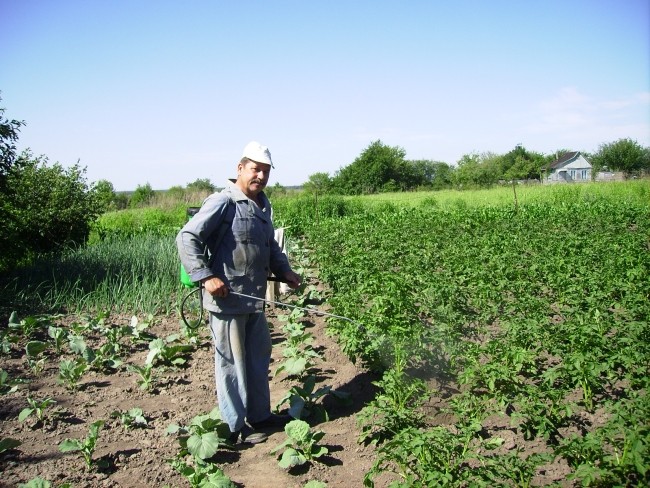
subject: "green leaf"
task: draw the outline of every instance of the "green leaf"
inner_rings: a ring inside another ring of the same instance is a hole
[[[278,464],[281,468],[287,469],[296,466],[301,465],[307,462],[307,458],[303,454],[292,448],[290,448],[284,451]]]
[[[293,376],[299,375],[304,372],[307,364],[307,360],[301,357],[299,358],[289,358],[283,363],[284,369],[288,375]]]
[[[317,458],[322,456],[328,453],[328,449],[327,448],[323,446],[319,446],[317,450],[311,452],[311,457],[313,458]]]
[[[82,450],[82,446],[80,441],[76,439],[66,439],[59,444],[59,450],[62,452],[70,452]]]
[[[34,357],[42,353],[47,347],[47,343],[40,341],[30,341],[26,344],[26,348],[25,348],[27,356]]]
[[[310,480],[305,484],[303,488],[327,488],[327,484],[318,480]]]
[[[304,421],[300,420],[293,420],[285,425],[285,431],[288,436],[295,441],[299,443],[305,442],[309,438],[310,427],[308,423]]]
[[[68,341],[71,352],[81,355],[84,351],[86,349],[86,345],[83,337],[78,335],[70,335]]]
[[[95,352],[92,348],[88,347],[84,347],[86,348],[81,352],[82,356],[88,364],[92,364],[95,360],[97,356]]]
[[[15,448],[21,445],[21,441],[15,439],[9,438],[4,438],[0,439],[0,453],[4,452],[11,449]]]
[[[24,484],[20,484],[18,488],[48,488],[52,487],[50,482],[39,477],[38,477],[31,480]]]
[[[34,411],[34,409],[32,408],[24,408],[19,414],[18,419],[21,423],[23,421],[31,415]]]
[[[305,406],[306,402],[301,397],[297,396],[292,396],[290,400],[290,406],[288,412],[290,416],[296,419],[300,419],[303,418],[303,413]]]
[[[219,444],[219,439],[216,434],[212,432],[208,432],[201,435],[191,435],[187,441],[187,447],[189,452],[195,457],[201,459],[208,459],[216,454]]]

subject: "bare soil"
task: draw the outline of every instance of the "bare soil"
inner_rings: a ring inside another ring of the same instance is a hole
[[[13,378],[29,378],[30,382],[22,386],[14,393],[3,396],[0,408],[0,438],[18,439],[22,445],[0,455],[1,487],[14,487],[38,477],[51,481],[53,487],[69,482],[73,487],[136,487],[189,486],[189,482],[166,462],[177,454],[179,446],[175,436],[165,433],[170,424],[187,425],[194,416],[207,413],[216,405],[213,350],[209,331],[205,328],[185,367],[165,370],[157,382],[157,388],[150,392],[142,391],[136,383],[137,374],[122,369],[112,374],[89,372],[80,380],[78,391],[71,392],[57,382],[59,357],[48,357],[44,370],[35,377],[27,366],[22,350],[15,349],[10,359],[3,358],[2,368]],[[320,480],[331,486],[362,486],[364,476],[373,464],[373,448],[357,444],[358,432],[355,415],[374,395],[373,374],[351,363],[325,331],[324,320],[311,316],[306,324],[315,337],[313,346],[323,357],[316,372],[320,386],[326,385],[352,394],[352,405],[343,406],[326,398],[324,403],[330,419],[320,423],[310,422],[313,428],[326,433],[320,443],[328,448],[329,453],[319,461],[288,472],[280,467],[270,451],[287,439],[283,430],[267,431],[269,439],[263,444],[219,450],[213,459],[238,487],[301,487],[310,480]],[[273,359],[269,373],[273,408],[297,382],[282,375],[273,375],[279,363],[284,339],[275,309],[266,314],[272,327]],[[106,422],[99,435],[93,459],[108,466],[88,470],[79,453],[61,453],[57,445],[66,438],[85,439],[92,422],[101,419]],[[27,406],[27,396],[37,399],[53,398],[57,403],[46,410],[51,418],[42,425],[32,416],[23,422],[18,421],[19,412]],[[142,409],[147,420],[146,428],[125,428],[120,419],[110,417],[114,411],[125,411],[136,407]],[[160,315],[148,331],[162,338],[179,332],[179,319]],[[145,344],[124,357],[125,363],[143,365],[148,351]],[[128,325],[131,317],[110,317],[109,321],[118,326]],[[62,316],[57,322],[68,323],[74,318]]]
[[[24,344],[14,347],[9,357],[3,356],[0,368],[8,372],[10,378],[30,379],[15,392],[0,397],[0,439],[11,438],[19,440],[22,445],[0,454],[0,487],[16,487],[36,477],[49,480],[54,488],[68,482],[73,487],[103,488],[134,487],[186,487],[190,483],[167,463],[179,452],[179,445],[175,436],[166,433],[170,424],[187,425],[195,416],[207,413],[216,406],[213,347],[207,327],[202,330],[199,341],[183,367],[160,369],[154,391],[142,391],[136,381],[138,375],[123,368],[111,374],[89,372],[83,376],[76,391],[70,391],[57,382],[60,357],[48,357],[43,371],[35,376],[29,368],[24,356]],[[213,460],[239,488],[302,488],[310,479],[326,482],[328,487],[360,487],[375,458],[374,447],[358,444],[357,413],[376,395],[375,374],[351,362],[341,351],[334,339],[328,335],[323,318],[310,316],[305,323],[314,338],[313,346],[322,356],[314,371],[320,385],[351,393],[352,405],[343,406],[327,396],[323,403],[330,418],[326,421],[308,420],[314,429],[326,433],[321,442],[330,452],[320,460],[289,471],[279,468],[277,456],[269,452],[287,438],[283,430],[267,431],[269,438],[264,444],[219,449]],[[488,435],[504,438],[501,452],[518,452],[523,457],[535,452],[548,452],[548,446],[538,440],[526,441],[505,414],[486,419],[483,426]],[[270,308],[267,313],[272,331],[273,357],[269,374],[273,408],[298,380],[274,374],[282,359],[284,337],[278,316],[284,310]],[[65,438],[84,439],[92,422],[100,419],[106,422],[100,433],[93,460],[106,466],[88,469],[78,453],[61,453],[58,446]],[[435,393],[426,407],[428,424],[453,426],[455,419],[445,411],[448,400],[457,390],[457,386],[430,377],[426,379]],[[532,484],[537,485],[575,486],[566,479],[571,470],[565,462],[556,460],[538,470]],[[57,404],[47,409],[49,419],[41,425],[32,415],[22,423],[18,419],[21,410],[28,406],[27,397],[38,399],[52,398]],[[180,332],[177,316],[157,316],[148,331],[161,339]],[[146,428],[127,428],[111,413],[141,407],[147,420]],[[137,346],[128,344],[124,364],[143,365],[148,351],[146,344]],[[387,487],[396,478],[388,473],[374,479],[376,488]],[[131,317],[117,316],[106,319],[115,326],[129,325]],[[605,419],[601,412],[583,421],[593,426],[602,424]],[[80,317],[63,316],[55,319],[57,325],[66,326]],[[103,342],[98,337],[94,348]]]

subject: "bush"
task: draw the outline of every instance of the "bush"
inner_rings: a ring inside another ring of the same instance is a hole
[[[95,192],[90,189],[85,177],[85,168],[81,168],[78,163],[66,169],[58,163],[48,167],[48,160],[44,156],[34,157],[27,151],[20,155],[18,163],[12,167],[7,175],[7,191],[0,192],[0,205],[5,222],[3,232],[0,238],[0,270],[5,270],[9,267],[27,261],[34,256],[84,244],[88,238],[91,224],[100,212],[99,203]]]

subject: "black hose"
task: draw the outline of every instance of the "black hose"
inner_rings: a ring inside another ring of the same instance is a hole
[[[180,312],[181,318],[186,327],[192,330],[196,330],[203,321],[203,316],[204,308],[203,310],[202,289],[203,287],[201,283],[199,286],[191,290],[186,294],[181,302],[180,308]],[[198,320],[194,321],[193,326],[188,320],[185,314],[185,310],[187,301],[196,292],[199,296],[198,295],[199,309],[199,316]]]

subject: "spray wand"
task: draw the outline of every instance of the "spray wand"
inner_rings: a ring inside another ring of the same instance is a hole
[[[202,291],[202,285],[190,291],[182,300],[180,310],[181,317],[185,325],[191,329],[196,329],[202,321],[203,314]],[[303,307],[274,300],[270,300],[234,291],[229,288],[229,293],[239,296],[283,307],[295,309],[303,311],[319,316],[330,317],[347,321],[363,328],[363,325],[347,317],[326,312],[313,308],[307,307]],[[186,303],[193,293],[199,293],[199,319],[194,321],[187,320],[185,313]],[[268,277],[267,280],[273,281],[286,282],[282,279],[277,277]]]

